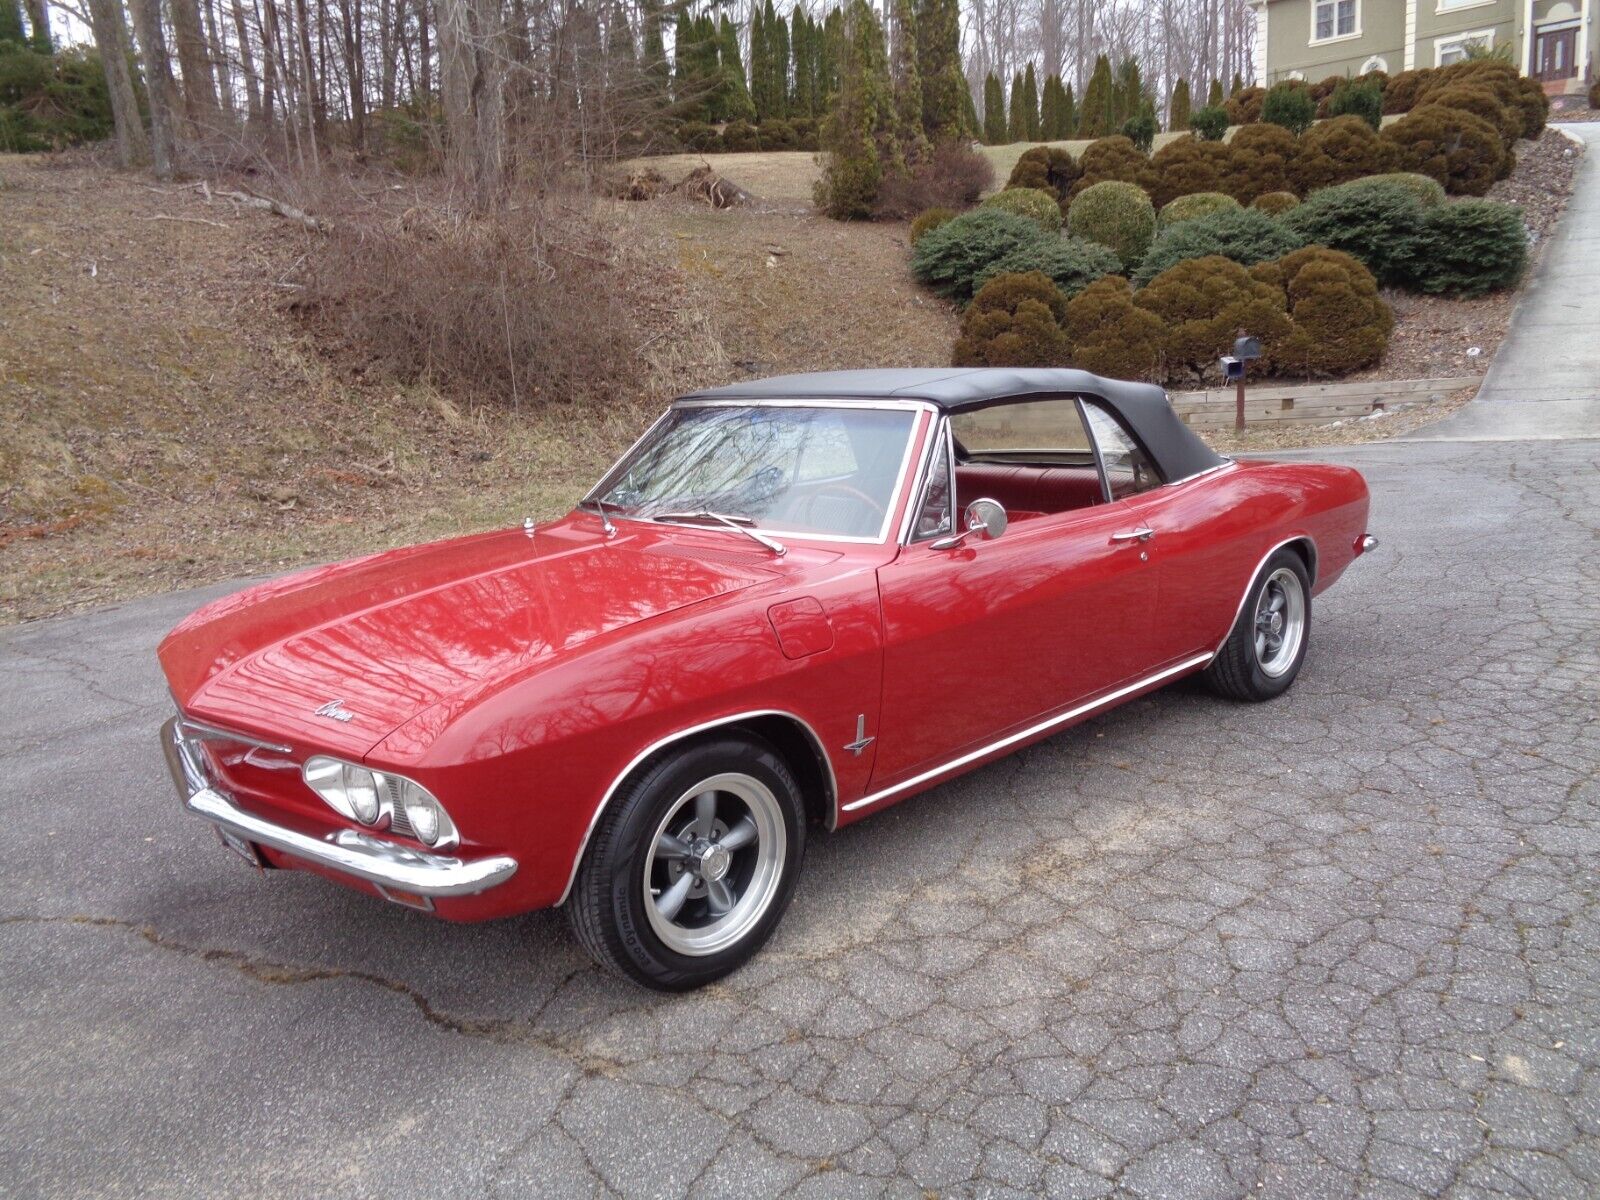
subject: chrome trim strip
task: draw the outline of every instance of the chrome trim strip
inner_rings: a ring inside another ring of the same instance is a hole
[[[893,786],[868,795],[843,806],[843,811],[850,812],[869,806],[934,779],[1032,737],[1110,704],[1123,697],[1210,662],[1214,654],[1199,654],[1112,692],[969,752]]]
[[[907,398],[877,397],[850,398],[846,397],[724,398],[691,398],[676,399],[670,407],[835,407],[848,408],[911,409],[937,412],[938,406],[928,401]]]
[[[951,474],[952,531],[956,524],[955,508],[956,494],[953,451],[949,434],[950,425],[948,416],[937,416],[912,480],[912,489],[896,543],[902,546],[911,544],[914,540],[916,522],[921,510],[934,466],[935,457],[943,447]]]
[[[180,715],[177,719],[187,734],[193,735],[192,740],[230,741],[283,754],[291,754],[293,750],[290,746],[270,741],[215,725],[199,721],[185,715]]]
[[[1297,534],[1278,543],[1265,553],[1249,576],[1245,588],[1235,612],[1226,629],[1221,640],[1208,658],[1215,658],[1226,644],[1243,612],[1254,584],[1269,559],[1279,550],[1295,542],[1306,541],[1311,543],[1314,554],[1320,555],[1313,538],[1308,534]]]
[[[803,729],[827,769],[830,811],[836,815],[838,808],[838,791],[837,778],[828,750],[810,723],[796,714],[785,710],[763,709],[743,712],[695,725],[661,738],[636,755],[608,787],[592,816],[574,858],[567,882],[556,905],[565,905],[574,884],[576,874],[599,820],[621,785],[638,766],[653,755],[677,742],[706,731],[753,718],[774,716],[794,721]],[[830,829],[837,823],[835,815],[827,822]]]

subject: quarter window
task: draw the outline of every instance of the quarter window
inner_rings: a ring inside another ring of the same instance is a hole
[[[934,449],[935,461],[931,464],[913,535],[914,539],[940,536],[954,532],[948,433],[942,433]]]
[[[1104,471],[1109,498],[1114,501],[1160,486],[1162,481],[1148,457],[1108,412],[1092,401],[1084,401],[1083,409]]]
[[[1358,0],[1315,0],[1314,13],[1313,40],[1319,41],[1356,34],[1358,30],[1357,17]]]

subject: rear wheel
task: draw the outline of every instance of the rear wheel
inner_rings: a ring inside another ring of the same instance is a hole
[[[655,762],[626,783],[602,818],[580,868],[568,906],[569,918],[580,943],[601,965],[654,989],[675,991],[697,987],[729,973],[749,959],[769,937],[790,900],[804,848],[804,810],[799,788],[783,759],[764,741],[729,737],[701,743]]]
[[[1285,547],[1274,554],[1260,571],[1226,643],[1204,675],[1213,690],[1232,699],[1257,702],[1272,699],[1288,690],[1297,676],[1308,648],[1311,622],[1311,586],[1304,560],[1294,551]]]

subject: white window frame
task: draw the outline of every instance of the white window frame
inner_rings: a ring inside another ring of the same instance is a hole
[[[1501,0],[1436,0],[1435,15],[1442,15],[1476,8],[1492,6],[1498,4]]]
[[[1342,34],[1337,32],[1338,21],[1337,17],[1340,0],[1311,0],[1310,11],[1310,22],[1308,46],[1319,46],[1358,39],[1363,36],[1362,7],[1362,0],[1354,0],[1354,27],[1351,32]],[[1335,33],[1324,39],[1316,36],[1319,7],[1325,4],[1332,4],[1334,8],[1334,25]]]
[[[1434,68],[1443,66],[1443,57],[1448,49],[1462,47],[1471,42],[1481,42],[1486,50],[1490,51],[1494,50],[1494,27],[1480,30],[1465,31],[1434,38]]]

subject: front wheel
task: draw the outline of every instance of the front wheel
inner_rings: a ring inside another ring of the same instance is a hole
[[[730,973],[749,959],[769,937],[790,900],[804,848],[805,822],[800,788],[782,758],[764,741],[728,737],[705,742],[656,761],[623,786],[600,822],[580,868],[567,909],[579,943],[603,966],[656,990],[679,991],[697,987]]]
[[[1311,586],[1305,563],[1295,551],[1285,548],[1271,556],[1256,578],[1226,643],[1205,672],[1207,682],[1217,693],[1236,700],[1257,702],[1272,699],[1289,690],[1302,666],[1309,643],[1311,620]]]

